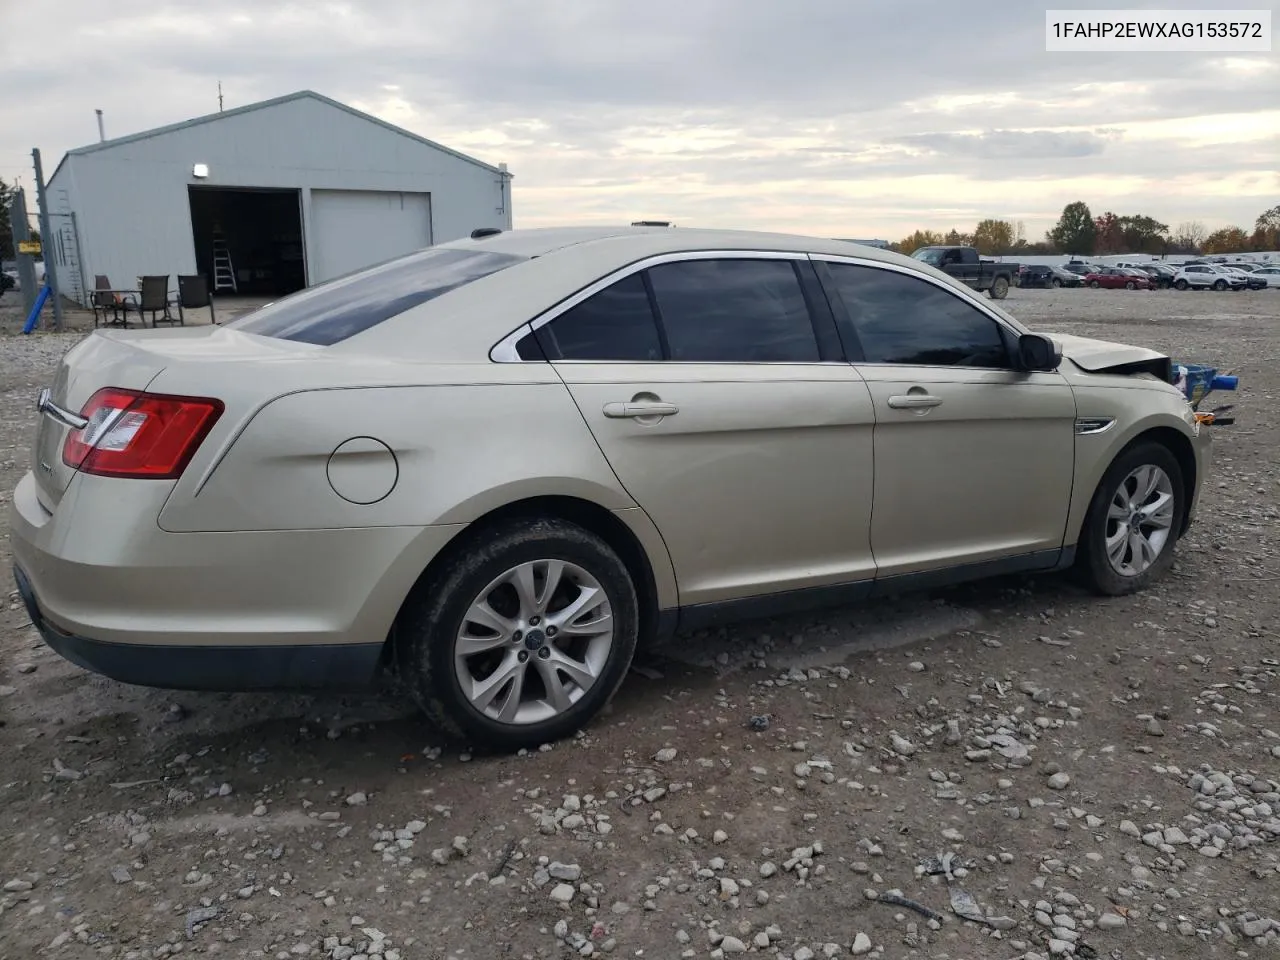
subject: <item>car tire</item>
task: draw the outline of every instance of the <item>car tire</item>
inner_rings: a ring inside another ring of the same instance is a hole
[[[403,682],[429,720],[454,738],[501,752],[535,747],[577,733],[606,705],[625,677],[638,643],[639,625],[637,592],[626,565],[603,539],[575,524],[552,518],[531,518],[488,529],[455,549],[438,574],[416,588],[397,618],[393,638]],[[573,635],[571,645],[554,638],[556,615],[570,609],[590,589],[598,598],[565,621],[591,630]],[[476,621],[467,616],[482,603],[498,617]],[[545,595],[549,567],[563,571],[550,595]],[[460,641],[471,639],[474,653],[459,654]],[[599,620],[609,616],[611,633],[599,633]],[[552,676],[563,704],[553,703]],[[515,583],[525,582],[524,600]]]
[[[1100,282],[1096,281],[1090,281],[1087,285],[1092,289],[1100,289]]]
[[[990,299],[1001,300],[1007,297],[1009,289],[1009,282],[1007,278],[1001,276],[994,279],[989,290]]]
[[[1228,285],[1225,280],[1220,279],[1215,281],[1212,286],[1213,290],[1220,292],[1226,289]]]
[[[1178,279],[1173,285],[1178,291],[1185,291],[1188,289],[1189,285],[1188,281],[1184,279]]]
[[[1051,280],[1051,286],[1054,288],[1061,288],[1063,285],[1062,280],[1056,277]]]
[[[1125,289],[1131,291],[1136,289],[1136,284],[1132,281],[1128,281],[1125,285]]]
[[[1162,575],[1172,563],[1174,550],[1188,507],[1182,472],[1177,460],[1166,446],[1153,442],[1141,442],[1123,451],[1109,467],[1093,496],[1081,530],[1076,559],[1076,572],[1085,585],[1103,596],[1121,596],[1140,591]],[[1133,494],[1155,476],[1155,491],[1136,507],[1149,521],[1117,518],[1116,513],[1130,508]],[[1158,503],[1157,494],[1170,496],[1168,510],[1150,511],[1151,503]],[[1157,548],[1153,559],[1142,552],[1152,545]],[[1146,546],[1135,541],[1132,524],[1136,522],[1136,535]]]

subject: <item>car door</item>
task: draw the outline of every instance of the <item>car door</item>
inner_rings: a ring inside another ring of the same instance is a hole
[[[895,265],[822,256],[819,271],[837,305],[837,318],[846,336],[846,349],[871,392],[877,419],[874,436],[875,474],[871,545],[881,578],[1001,560],[1028,568],[1053,564],[1062,546],[1073,480],[1075,405],[1073,392],[1061,373],[1024,373],[1013,368],[1010,355],[1018,334],[971,297],[944,284]]]
[[[733,253],[663,256],[612,276],[570,300],[552,317],[535,321],[539,343],[563,379],[622,485],[653,520],[669,549],[683,606],[721,602],[798,589],[873,581],[875,569],[870,546],[874,413],[868,387],[842,357],[839,337],[815,272],[804,254]]]

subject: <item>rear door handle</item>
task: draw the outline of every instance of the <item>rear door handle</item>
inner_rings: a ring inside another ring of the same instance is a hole
[[[632,401],[634,402],[611,402],[604,404],[603,413],[605,417],[614,419],[629,418],[635,419],[642,418],[673,416],[679,412],[679,407],[671,403],[659,402]]]
[[[890,408],[901,409],[930,408],[941,405],[944,401],[941,397],[925,394],[912,394],[908,395],[889,396],[887,403]]]

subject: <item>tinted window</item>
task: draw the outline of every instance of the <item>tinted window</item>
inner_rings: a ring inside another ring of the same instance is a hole
[[[337,343],[434,298],[520,262],[527,258],[489,251],[448,248],[431,248],[361,270],[291,295],[226,325],[244,332],[325,346]]]
[[[615,283],[562,314],[539,331],[546,352],[554,359],[582,360],[653,361],[662,360],[661,342],[642,274],[637,273]]]
[[[817,362],[821,356],[801,284],[791,261],[759,259],[690,260],[656,266],[648,271],[672,361],[691,362]]]
[[[997,323],[958,296],[919,278],[883,269],[833,263],[829,265],[840,297],[847,309],[867,362],[921,365],[962,366],[1008,368],[1008,351]]]

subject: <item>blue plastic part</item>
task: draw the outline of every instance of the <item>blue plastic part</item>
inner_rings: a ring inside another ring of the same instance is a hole
[[[31,334],[34,330],[37,324],[40,313],[49,297],[51,293],[51,287],[46,284],[42,288],[24,325],[22,332],[24,334]]]
[[[1239,378],[1233,375],[1218,375],[1213,377],[1210,383],[1210,390],[1220,390],[1233,391],[1237,389]]]

